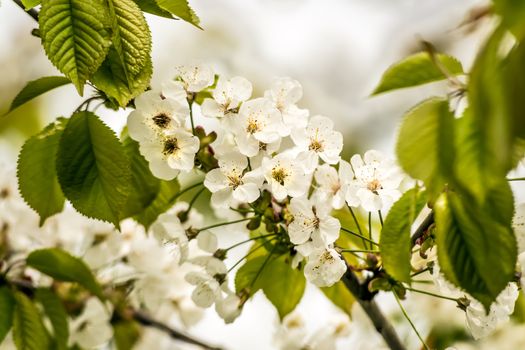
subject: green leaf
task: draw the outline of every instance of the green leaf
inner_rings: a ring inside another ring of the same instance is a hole
[[[156,0],[135,0],[135,1],[142,11],[145,12],[158,16],[173,19],[173,17],[170,12],[167,11],[162,9],[158,4]]]
[[[60,350],[67,350],[68,348],[69,328],[66,310],[61,300],[51,289],[45,288],[37,288],[35,295],[36,299],[42,306],[51,324],[53,331],[53,349]]]
[[[134,321],[119,321],[113,325],[115,345],[117,350],[132,350],[137,341],[139,340],[141,331],[140,325]]]
[[[396,145],[396,153],[400,164],[404,171],[414,178],[422,180],[433,196],[441,191],[445,181],[451,177],[453,172],[454,156],[453,127],[454,117],[449,110],[448,101],[444,99],[432,98],[421,103],[407,113],[402,123]]]
[[[102,288],[97,282],[91,271],[83,261],[58,248],[50,248],[32,251],[27,258],[27,265],[55,279],[68,282],[76,282],[87,289],[100,299],[104,299]]]
[[[105,125],[96,115],[90,112],[84,111],[75,113],[68,122],[60,141],[57,160],[57,173],[63,192],[77,210],[86,216],[108,221],[118,226],[127,198],[130,187],[131,178],[129,161],[122,145],[112,130]]]
[[[174,179],[170,181],[160,181],[159,191],[153,201],[140,213],[134,216],[135,220],[143,225],[147,228],[156,220],[159,215],[163,213],[171,207],[173,203],[175,196],[179,193],[180,189],[179,183],[177,179]]]
[[[320,288],[327,298],[332,301],[332,303],[338,307],[347,314],[352,317],[352,308],[355,298],[352,293],[348,290],[342,281],[339,281],[332,286]]]
[[[123,139],[123,145],[127,155],[130,160],[132,177],[131,178],[131,184],[133,189],[127,199],[124,212],[122,216],[123,218],[132,216],[143,212],[146,208],[152,204],[160,190],[160,180],[152,175],[148,163],[140,153],[138,143],[126,135]]]
[[[110,0],[108,2],[113,31],[113,44],[104,63],[92,78],[93,83],[110,97],[116,100],[121,107],[125,107],[131,99],[141,93],[148,87],[152,72],[151,54],[151,37],[148,25],[141,10],[133,0]]]
[[[20,350],[38,350],[47,349],[49,345],[49,337],[42,321],[38,310],[31,300],[24,294],[20,292],[15,292],[14,295],[16,303],[13,321],[13,339],[17,349]]]
[[[41,2],[41,0],[21,0],[23,5],[24,5],[25,9],[28,10],[39,5]]]
[[[185,21],[190,23],[197,27],[197,28],[202,29],[200,26],[200,20],[193,10],[189,5],[188,0],[157,0],[158,5],[163,9],[180,18]]]
[[[49,125],[38,134],[27,140],[23,146],[19,155],[17,174],[20,193],[24,199],[40,216],[40,225],[42,225],[47,218],[62,211],[65,199],[59,184],[56,172],[55,162],[60,138],[67,122],[65,118],[59,118],[57,121]]]
[[[380,248],[383,265],[388,274],[399,281],[410,282],[411,264],[411,228],[414,221],[419,213],[425,205],[426,201],[425,192],[416,187],[404,193],[402,197],[392,206],[385,220],[380,239]]]
[[[518,0],[493,0],[495,12],[501,16],[503,25],[508,29],[520,40],[524,39],[525,33],[525,26],[523,25],[525,18],[525,2]]]
[[[447,279],[463,289],[483,304],[486,310],[489,310],[491,304],[508,283],[513,280],[517,254],[516,240],[509,222],[505,223],[501,222],[503,219],[508,220],[508,213],[502,215],[512,204],[512,197],[503,199],[501,195],[495,195],[494,197],[508,202],[498,206],[496,218],[494,218],[494,203],[490,203],[482,207],[478,206],[472,198],[451,192],[441,194],[434,207],[437,232],[438,258],[441,269]]]
[[[447,78],[431,59],[430,55],[426,52],[421,52],[410,56],[395,64],[388,68],[383,75],[379,84],[371,95],[376,95],[385,92],[398,89],[412,87],[436,81],[443,80]],[[451,56],[443,54],[438,54],[435,56],[445,70],[452,75],[458,75],[463,74],[463,69],[461,63],[455,58]]]
[[[10,289],[6,286],[2,286],[0,289],[0,345],[10,330],[13,324],[14,302],[14,297]]]
[[[12,102],[10,108],[6,114],[10,112],[33,99],[49,91],[58,87],[71,83],[69,79],[59,76],[47,76],[49,77],[44,77],[28,82],[25,86],[17,95]]]
[[[84,84],[100,66],[104,59],[111,43],[111,38],[107,13],[107,8],[104,0],[93,0],[88,2],[80,0],[43,0],[39,18],[40,32],[44,49],[51,62],[73,82],[80,95],[83,95]]]

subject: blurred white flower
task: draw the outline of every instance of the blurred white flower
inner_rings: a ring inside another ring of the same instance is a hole
[[[388,158],[378,151],[370,150],[364,154],[364,159],[359,155],[353,155],[350,161],[355,178],[350,184],[346,196],[347,204],[354,207],[360,205],[367,211],[375,211],[380,210],[390,205],[400,197],[399,186],[404,176],[393,160]]]
[[[81,348],[88,349],[96,349],[101,347],[109,342],[114,334],[110,322],[112,312],[110,308],[102,304],[97,298],[91,296],[87,301],[81,314],[69,323],[70,331],[70,336],[69,340],[70,344],[78,344]]]
[[[242,77],[234,77],[230,79],[220,78],[213,92],[213,99],[207,97],[202,103],[201,108],[202,114],[207,117],[221,118],[235,111],[239,107],[240,103],[249,99],[252,93],[252,84],[246,79]]]
[[[310,255],[304,269],[304,273],[307,280],[319,287],[324,287],[333,285],[341,279],[347,269],[346,263],[334,249],[328,249],[324,250],[320,250],[316,251]]]
[[[303,166],[291,155],[286,153],[282,153],[270,159],[265,157],[262,161],[262,170],[265,178],[269,185],[270,190],[275,199],[279,201],[283,200],[288,196],[295,197],[299,197],[305,194],[310,184],[310,180],[305,171]]]
[[[241,300],[236,294],[232,293],[228,293],[226,297],[218,299],[215,304],[215,308],[217,313],[227,324],[231,323],[240,315],[242,310],[241,307]]]
[[[182,82],[185,90],[189,92],[198,92],[210,86],[214,83],[214,73],[211,67],[203,64],[197,64],[193,65],[186,65],[180,66],[176,68],[178,75]]]
[[[188,239],[186,231],[177,215],[173,213],[162,213],[151,226],[150,230],[152,235],[161,243],[170,242],[178,249],[178,255],[180,258],[180,262],[185,261],[188,255]]]
[[[207,308],[213,305],[217,300],[221,298],[222,294],[220,285],[215,277],[203,272],[193,271],[186,274],[186,281],[191,284],[196,286],[192,294],[192,299],[196,305],[205,308]]]
[[[258,172],[254,171],[245,172],[248,165],[247,157],[237,152],[231,152],[219,157],[218,158],[219,168],[209,171],[206,175],[204,184],[212,193],[211,200],[214,206],[231,207],[234,200],[243,203],[250,203],[256,200],[260,195],[260,190],[263,180],[262,174]]]
[[[341,209],[345,203],[345,198],[349,183],[353,178],[353,173],[349,163],[343,160],[339,161],[339,169],[337,170],[333,167],[327,164],[320,165],[315,172],[314,177],[318,186],[315,192],[315,196],[321,201],[330,203],[334,209]]]
[[[198,247],[206,252],[213,253],[217,250],[218,246],[218,241],[216,235],[208,231],[198,232],[197,239]]]
[[[303,350],[307,345],[307,337],[308,333],[302,317],[297,312],[293,312],[285,316],[274,337],[274,342],[277,348],[281,350]]]
[[[162,96],[166,98],[177,102],[183,106],[187,106],[187,112],[189,115],[189,107],[187,99],[187,93],[181,81],[174,81],[172,80],[162,83]]]
[[[518,245],[518,254],[525,252],[525,203],[522,203],[516,206],[512,224],[517,241]]]

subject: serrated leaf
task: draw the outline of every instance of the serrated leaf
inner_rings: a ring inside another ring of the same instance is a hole
[[[124,218],[132,216],[143,212],[146,208],[152,204],[160,190],[160,180],[151,173],[148,163],[140,153],[138,143],[128,136],[125,136],[122,142],[127,155],[130,161],[132,178],[131,176],[131,185],[134,190],[129,194],[122,216]]]
[[[399,281],[410,282],[411,264],[411,228],[414,221],[419,213],[425,205],[426,201],[426,197],[425,192],[416,187],[404,193],[402,197],[392,206],[386,218],[381,232],[380,241],[380,248],[383,265],[388,274]]]
[[[117,350],[132,350],[134,346],[140,338],[141,329],[139,324],[134,321],[119,321],[113,325],[115,345]]]
[[[448,100],[433,98],[425,101],[415,107],[405,115],[397,138],[396,153],[400,164],[404,171],[414,178],[424,181],[432,196],[441,191],[444,181],[452,176],[454,160],[454,117],[449,110]]]
[[[12,102],[8,111],[6,114],[37,97],[51,90],[64,85],[71,83],[69,79],[59,76],[47,76],[49,77],[44,77],[28,82],[24,87],[17,95]]]
[[[173,19],[173,17],[170,12],[164,10],[158,5],[156,0],[135,0],[135,1],[142,11],[145,12],[158,16]]]
[[[333,285],[329,287],[324,287],[320,289],[331,302],[338,307],[348,315],[351,316],[352,308],[355,298],[352,293],[348,290],[342,281],[338,281]]]
[[[202,29],[199,24],[200,24],[200,19],[189,5],[188,0],[157,0],[158,5],[163,9],[178,17],[183,20],[192,24],[198,28]]]
[[[83,95],[84,84],[97,70],[102,63],[108,51],[111,41],[108,19],[104,0],[93,0],[88,2],[80,0],[43,0],[39,18],[39,27],[44,49],[51,62],[73,82],[80,95]]]
[[[11,329],[13,324],[14,302],[14,297],[10,289],[6,286],[2,286],[0,289],[0,345],[8,333]]]
[[[441,195],[434,205],[437,234],[438,257],[441,270],[447,279],[463,289],[482,303],[487,311],[499,294],[514,277],[517,252],[516,241],[509,222],[505,224],[499,220],[494,219],[493,203],[489,203],[483,207],[478,206],[473,199],[450,192]],[[508,214],[500,215],[509,205],[499,206],[499,219],[508,218]],[[507,202],[513,198],[505,198]]]
[[[64,131],[60,141],[57,159],[57,171],[60,184],[63,191],[67,198],[78,211],[87,216],[111,222],[118,226],[127,198],[130,187],[131,178],[129,161],[122,145],[112,130],[103,123],[95,114],[85,111],[74,113]]]
[[[41,0],[21,0],[23,5],[24,5],[26,11],[27,10],[28,10],[39,5],[41,2]]]
[[[170,181],[160,181],[159,189],[157,194],[153,201],[140,213],[134,216],[134,219],[146,227],[146,229],[156,220],[159,215],[163,213],[170,208],[173,204],[173,198],[178,194],[180,190],[179,180],[175,179]]]
[[[59,184],[56,172],[55,162],[60,138],[67,122],[63,117],[49,125],[38,134],[26,141],[21,150],[18,161],[17,175],[20,193],[24,199],[40,216],[40,225],[42,225],[47,218],[62,211],[65,199]]]
[[[421,52],[410,56],[389,67],[383,75],[379,84],[371,95],[376,95],[385,92],[398,89],[412,87],[436,81],[443,80],[447,78],[432,60],[431,56],[426,52]],[[461,63],[455,58],[451,56],[443,54],[437,54],[436,58],[450,75],[456,75],[463,74],[463,69]]]
[[[68,348],[69,328],[66,310],[61,300],[51,289],[45,288],[37,288],[35,295],[36,299],[42,306],[46,315],[50,322],[53,330],[53,337],[52,341],[53,345],[53,349],[60,350],[67,350]]]
[[[13,340],[18,350],[38,350],[47,349],[49,345],[49,337],[42,321],[38,310],[31,300],[24,294],[20,292],[15,292],[14,295],[16,303],[13,321]]]
[[[91,271],[83,261],[58,248],[51,248],[36,250],[30,253],[26,260],[27,265],[55,279],[68,282],[75,282],[86,288],[89,291],[102,300],[104,297],[101,286],[99,285]]]

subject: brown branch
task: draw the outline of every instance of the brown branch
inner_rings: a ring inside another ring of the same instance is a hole
[[[422,237],[427,231],[434,222],[434,213],[432,210],[419,226],[414,233],[411,238],[411,243],[412,247],[416,245],[418,239]]]
[[[25,9],[25,7],[21,1],[22,0],[13,0],[15,4],[16,4],[21,8],[38,23],[39,19],[39,14],[37,10],[33,8],[28,10]]]

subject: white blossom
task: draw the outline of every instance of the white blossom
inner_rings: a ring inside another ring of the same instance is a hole
[[[226,297],[222,297],[217,300],[215,304],[215,308],[218,315],[228,324],[233,322],[240,314],[242,310],[241,307],[241,300],[237,295],[233,293],[229,293]]]
[[[242,77],[234,77],[230,79],[220,78],[213,92],[213,99],[207,97],[202,103],[201,108],[202,114],[207,117],[221,118],[233,112],[239,107],[240,103],[249,99],[252,93],[252,84],[246,79]]]
[[[194,271],[186,274],[186,281],[196,286],[191,296],[196,305],[201,306],[199,307],[207,308],[213,305],[217,299],[221,298],[222,296],[221,288],[219,283],[215,277],[203,272]]]
[[[400,197],[399,185],[404,177],[392,159],[386,157],[378,151],[370,150],[365,153],[364,159],[359,155],[354,155],[350,162],[352,166],[355,178],[350,184],[347,192],[346,199],[349,206],[357,206],[361,205],[366,211],[375,211],[380,210],[390,205]]]
[[[180,221],[179,217],[174,213],[162,213],[151,226],[150,230],[153,236],[161,243],[169,242],[173,244],[179,252],[177,252],[181,262],[187,259],[188,253],[188,238],[186,232],[186,230]]]
[[[230,152],[218,158],[219,168],[213,169],[206,174],[204,184],[212,193],[211,200],[214,206],[231,207],[234,200],[243,203],[250,203],[256,200],[260,195],[260,189],[263,179],[262,174],[255,171],[246,171],[248,164],[246,156],[236,152]]]
[[[187,97],[187,93],[182,82],[170,80],[172,81],[163,82],[161,92],[162,97],[178,102],[182,106],[187,106],[187,112],[189,115],[189,107]]]
[[[314,177],[318,187],[315,192],[315,196],[321,201],[331,203],[331,206],[335,209],[340,209],[344,206],[346,193],[350,182],[353,178],[353,173],[349,163],[343,160],[339,161],[339,169],[337,170],[333,167],[327,164],[324,164],[318,167],[315,172]]]
[[[212,85],[214,81],[214,73],[211,67],[203,64],[196,64],[194,65],[185,65],[177,67],[178,76],[181,80],[185,90],[189,92],[198,92]]]
[[[303,166],[290,154],[282,153],[270,159],[265,157],[262,161],[262,170],[265,178],[269,185],[270,190],[275,199],[279,201],[283,200],[288,196],[295,197],[299,197],[305,194],[310,184],[310,179],[307,175]]]
[[[302,97],[303,93],[302,87],[299,82],[287,77],[275,79],[270,90],[265,92],[264,96],[272,101],[275,107],[281,112],[283,121],[286,127],[287,134],[289,134],[292,130],[306,127],[309,114],[308,110],[298,108],[296,104]]]
[[[304,273],[307,280],[319,287],[331,286],[340,280],[346,271],[347,267],[345,262],[335,250],[330,248],[328,249],[316,251],[308,257],[308,261],[304,269]]]
[[[113,335],[113,330],[110,323],[111,315],[111,310],[96,298],[91,296],[87,301],[82,312],[78,317],[71,321],[69,325],[70,329],[70,335],[69,342],[72,344],[78,344],[81,348],[88,349],[96,349],[101,347],[105,344],[109,342]]]

